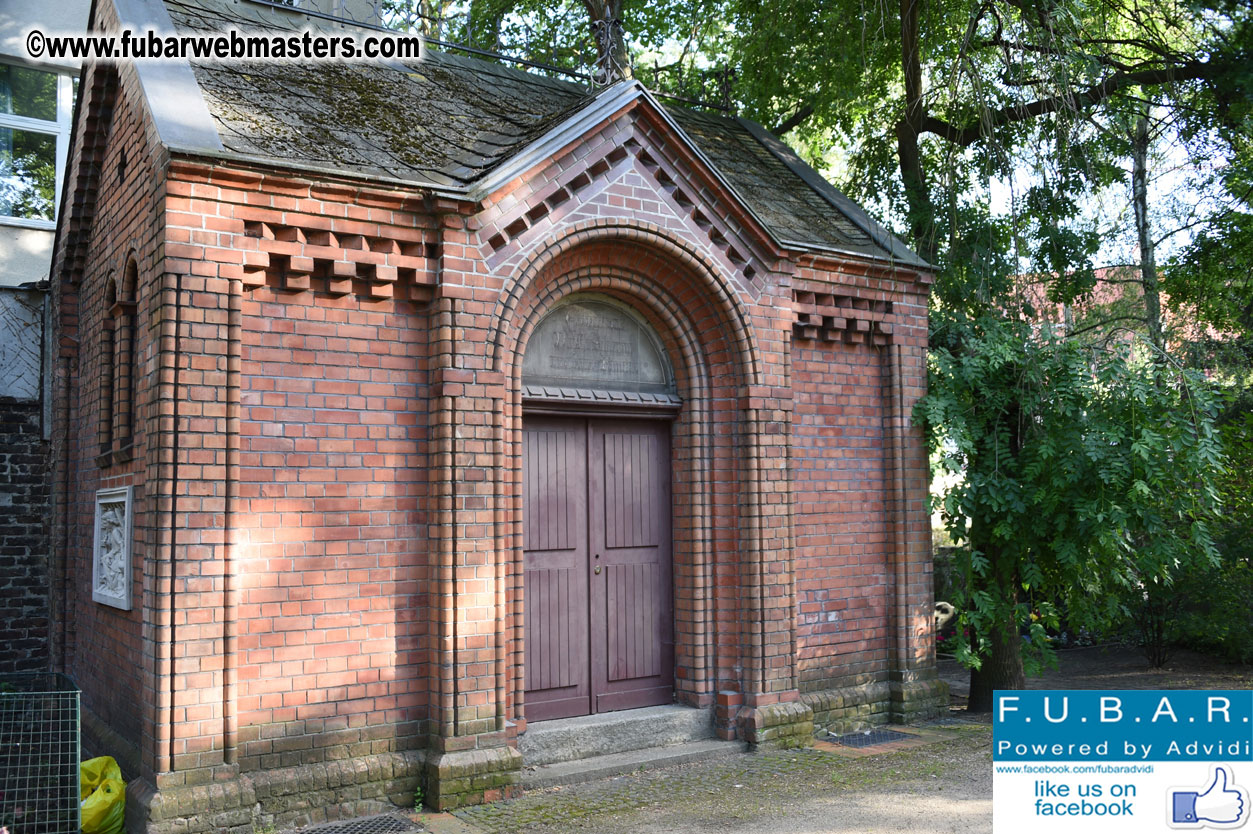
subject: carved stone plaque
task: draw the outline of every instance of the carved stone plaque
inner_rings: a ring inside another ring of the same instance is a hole
[[[129,611],[132,607],[132,568],[131,553],[132,531],[132,486],[97,491],[96,498],[93,557],[92,598],[96,602]]]
[[[539,324],[528,342],[523,364],[524,385],[586,388],[617,391],[662,393],[674,391],[673,377],[657,339],[645,323],[623,307],[608,301],[582,299],[562,304],[547,315]]]

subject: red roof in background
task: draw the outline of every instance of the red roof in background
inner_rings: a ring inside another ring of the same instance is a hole
[[[1110,330],[1118,332],[1115,341],[1130,345],[1135,334],[1146,332],[1145,324],[1126,317],[1117,320],[1116,316],[1143,316],[1142,296],[1143,292],[1139,264],[1126,264],[1095,268],[1096,283],[1091,291],[1068,305],[1052,301],[1048,296],[1048,286],[1052,276],[1020,275],[1017,284],[1019,299],[1033,311],[1036,320],[1068,328],[1096,323],[1102,314],[1110,316]],[[1169,340],[1195,340],[1205,335],[1218,340],[1231,336],[1180,314],[1171,307],[1168,296],[1161,292],[1162,323]]]

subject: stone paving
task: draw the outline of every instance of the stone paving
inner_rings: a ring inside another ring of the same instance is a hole
[[[696,769],[680,767],[644,772],[599,782],[528,794],[515,800],[465,808],[453,812],[457,817],[490,834],[513,831],[532,825],[569,822],[581,818],[629,810],[683,796],[698,794],[716,795],[723,791],[740,789],[752,783],[789,774],[825,772],[841,757],[834,753],[812,749],[737,755]]]
[[[637,772],[626,776],[567,787],[530,792],[518,799],[458,809],[452,813],[458,820],[485,834],[502,834],[534,826],[560,825],[607,814],[613,814],[700,795],[711,797],[761,789],[785,776],[803,781],[828,778],[833,770],[854,758],[907,749],[951,738],[953,728],[935,726],[899,728],[913,734],[909,740],[857,749],[821,742],[810,748],[739,754],[721,759],[663,769]]]

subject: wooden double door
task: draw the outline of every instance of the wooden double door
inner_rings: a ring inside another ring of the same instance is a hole
[[[668,703],[673,700],[674,631],[671,568],[670,425],[665,421],[527,416],[524,422],[523,465],[524,598],[526,715],[529,722]]]

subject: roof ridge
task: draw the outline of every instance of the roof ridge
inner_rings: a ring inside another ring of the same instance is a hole
[[[577,88],[590,97],[596,94],[579,82],[545,76],[519,68],[493,62],[474,55],[459,55],[443,50],[427,47],[425,53],[427,61],[433,57],[437,60],[457,64],[474,64],[500,74],[520,80],[524,79],[531,83],[538,82],[567,91]],[[506,56],[500,56],[506,60],[511,60]]]

